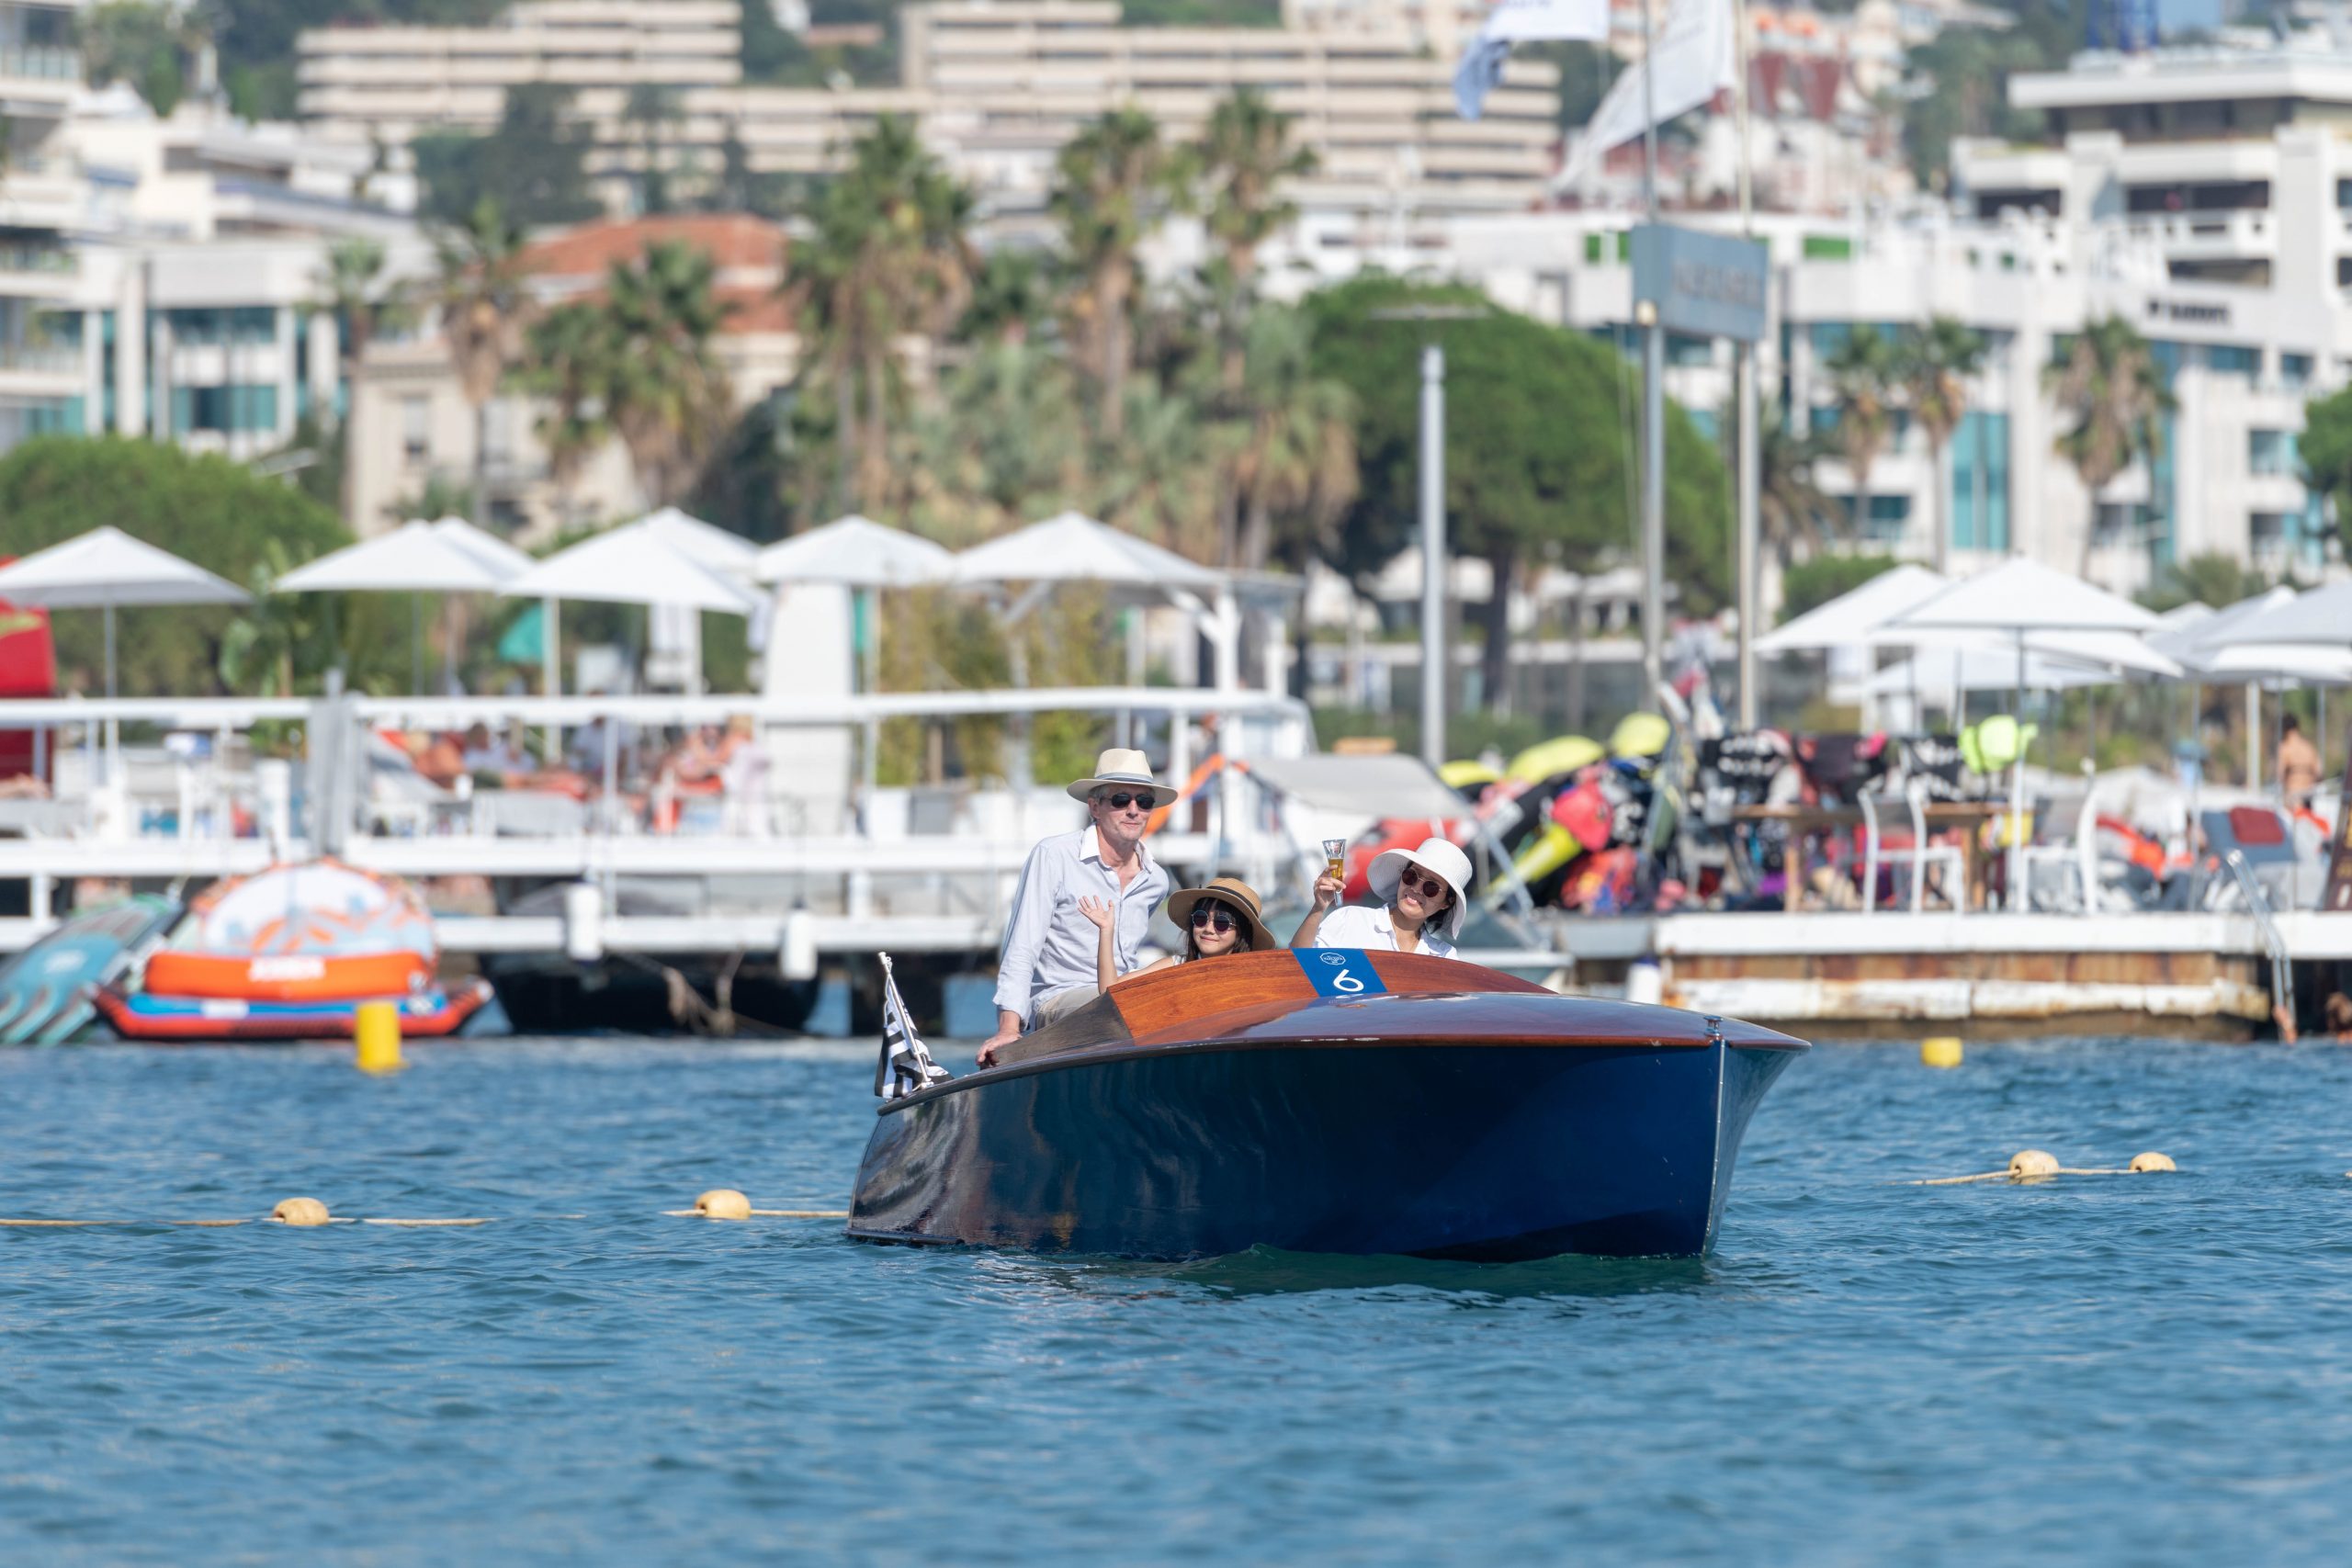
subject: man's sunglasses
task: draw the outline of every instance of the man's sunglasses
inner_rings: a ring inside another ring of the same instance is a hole
[[[1096,800],[1114,810],[1124,810],[1136,804],[1148,807],[1152,804],[1150,795],[1120,792],[1095,795]]]
[[[1399,892],[1417,891],[1424,900],[1432,900],[1449,890],[1446,883],[1435,877],[1419,878],[1400,878]]]
[[[1237,922],[1230,910],[1221,907],[1195,906],[1190,915],[1190,925],[1196,931],[1213,928],[1219,933],[1228,932],[1236,928]]]

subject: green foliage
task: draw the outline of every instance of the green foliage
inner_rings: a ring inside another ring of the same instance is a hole
[[[1896,341],[1865,323],[1851,330],[1825,364],[1838,410],[1834,440],[1851,474],[1855,495],[1854,516],[1859,526],[1868,519],[1871,469],[1886,447],[1894,420],[1894,402],[1900,394],[1902,362]]]
[[[1993,137],[2019,142],[2039,137],[2044,122],[2040,111],[2014,109],[2008,103],[2007,78],[2016,73],[2063,69],[2084,36],[2086,0],[2062,0],[2058,3],[2014,4],[2017,25],[2008,28],[1950,28],[1907,51],[1906,65],[1917,94],[1904,106],[1904,141],[1915,174],[1924,186],[1940,191],[1948,182],[1951,141],[1957,136]]]
[[[509,87],[500,126],[486,137],[441,132],[416,138],[412,146],[424,191],[420,215],[426,222],[457,227],[468,222],[485,200],[493,202],[509,220],[524,228],[577,224],[603,215],[587,176],[584,159],[594,142],[591,129],[569,120],[570,92],[562,87],[534,85]]]
[[[2306,485],[2330,502],[2347,555],[2352,555],[2352,387],[2308,402],[2305,412],[2305,427],[2298,443]]]
[[[1124,0],[1119,25],[1133,28],[1278,28],[1283,24],[1280,0]]]
[[[1894,557],[1883,554],[1818,555],[1791,566],[1783,572],[1781,619],[1782,624],[1848,592],[1900,564]]]
[[[174,446],[117,436],[51,435],[28,439],[0,458],[0,552],[19,556],[77,536],[104,521],[243,585],[276,561],[295,564],[350,541],[334,513],[283,482],[261,478],[221,456],[192,456]],[[223,642],[237,613],[226,607],[153,607],[119,611],[119,689],[127,694],[187,692],[220,667]],[[95,692],[103,686],[103,617],[96,611],[60,610],[53,620],[62,679],[70,687]],[[316,677],[315,666],[296,671],[300,678]]]
[[[2267,590],[2272,584],[2264,573],[2241,564],[2234,556],[2219,551],[2202,554],[2167,565],[2156,584],[2138,596],[2142,605],[2160,613],[2191,603],[2201,603],[2213,609],[2222,609]]]
[[[2074,466],[2095,507],[2106,488],[2136,460],[2159,458],[2164,451],[2164,420],[2177,406],[2146,340],[2123,316],[2112,314],[2091,322],[2073,338],[2064,359],[2045,368],[2044,386],[2062,416],[2072,423],[2054,442],[2055,450]],[[2097,529],[2087,525],[2083,532],[2082,570],[2086,575]]]
[[[715,292],[715,265],[709,254],[672,241],[654,243],[634,265],[615,265],[607,275],[605,301],[597,311],[603,326],[603,372],[596,382],[604,414],[629,452],[641,491],[657,505],[667,503],[689,485],[729,418],[732,387],[711,345],[724,312]]]
[[[184,96],[186,65],[192,40],[182,20],[165,6],[142,0],[110,0],[77,13],[74,25],[89,82],[101,87],[120,80],[129,83],[158,116],[169,116]]]

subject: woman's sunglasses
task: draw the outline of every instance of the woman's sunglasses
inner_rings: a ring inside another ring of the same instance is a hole
[[[1151,805],[1151,797],[1147,795],[1140,795],[1125,792],[1104,795],[1099,795],[1094,798],[1114,810],[1124,810],[1135,804],[1141,804],[1147,807]]]
[[[1194,906],[1190,915],[1190,925],[1196,931],[1213,928],[1219,933],[1227,932],[1235,929],[1237,922],[1231,912],[1223,907]]]
[[[1400,878],[1399,892],[1415,891],[1425,900],[1435,900],[1440,895],[1448,892],[1448,885],[1436,877],[1415,878]]]

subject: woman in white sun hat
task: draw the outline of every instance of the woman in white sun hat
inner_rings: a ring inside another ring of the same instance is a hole
[[[1460,848],[1443,838],[1431,837],[1412,852],[1391,850],[1374,858],[1367,878],[1379,905],[1338,907],[1342,889],[1340,878],[1326,873],[1316,883],[1314,909],[1300,925],[1290,945],[1396,951],[1451,958],[1467,910],[1465,890],[1473,874],[1469,859]]]

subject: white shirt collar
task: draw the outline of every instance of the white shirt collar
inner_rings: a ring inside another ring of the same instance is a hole
[[[1093,862],[1107,867],[1109,863],[1103,855],[1099,826],[1091,825],[1084,831],[1080,851],[1080,859]],[[1153,866],[1146,842],[1139,840],[1136,851],[1138,872],[1148,872]]]

